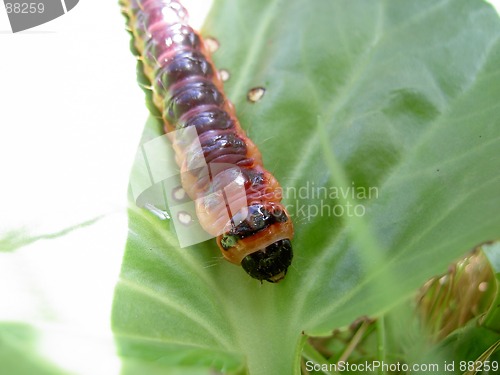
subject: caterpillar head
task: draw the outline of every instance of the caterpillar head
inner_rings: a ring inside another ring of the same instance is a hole
[[[277,203],[268,203],[264,205],[259,203],[247,207],[234,216],[223,234],[218,237],[217,242],[225,258],[231,262],[242,266],[245,271],[252,277],[259,280],[264,280],[274,283],[278,282],[284,278],[293,258],[292,246],[290,241],[293,237],[293,225],[284,207]]]
[[[282,239],[284,240],[279,240],[264,248],[246,256],[242,261],[241,264],[243,268],[250,276],[259,280],[265,280],[272,283],[277,283],[285,277],[288,268],[292,262],[293,254],[291,243],[289,239]]]

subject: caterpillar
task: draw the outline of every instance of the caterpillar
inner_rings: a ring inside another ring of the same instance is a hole
[[[291,242],[294,232],[292,220],[281,200],[281,187],[273,175],[263,167],[261,153],[240,126],[233,104],[226,98],[220,77],[215,68],[204,40],[187,22],[188,15],[184,7],[176,0],[121,0],[122,12],[125,16],[132,35],[133,48],[137,50],[139,63],[152,88],[152,100],[163,121],[164,130],[173,146],[177,163],[180,169],[182,186],[189,196],[195,203],[198,220],[205,231],[214,236],[224,258],[233,264],[240,265],[252,278],[276,283],[284,278],[292,261],[293,255]],[[243,198],[226,193],[229,186],[242,188],[245,193]],[[199,168],[200,159],[211,166],[209,173],[201,173],[207,168]],[[183,135],[194,130],[196,135],[194,139]]]

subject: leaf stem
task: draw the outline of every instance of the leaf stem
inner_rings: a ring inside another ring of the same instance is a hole
[[[386,358],[386,340],[385,319],[383,314],[377,320],[376,324],[377,330],[377,357],[380,362],[385,362]],[[383,366],[380,366],[378,373],[380,375],[385,375],[385,371],[383,370]]]

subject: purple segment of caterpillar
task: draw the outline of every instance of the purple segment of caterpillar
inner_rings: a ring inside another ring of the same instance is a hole
[[[232,104],[225,96],[221,80],[214,67],[202,37],[188,25],[186,9],[177,0],[122,0],[123,12],[127,18],[145,75],[149,80],[153,91],[152,96],[154,104],[162,115],[165,130],[176,153],[176,160],[181,170],[183,188],[196,203],[196,211],[201,226],[209,233],[217,237],[217,243],[224,257],[232,263],[242,266],[249,275],[256,279],[277,282],[283,279],[292,260],[293,254],[291,245],[294,229],[289,215],[281,202],[282,197],[280,183],[263,167],[261,154],[255,145],[246,135],[239,123]],[[190,129],[195,129],[197,137],[188,136]],[[245,194],[232,194],[233,189]]]

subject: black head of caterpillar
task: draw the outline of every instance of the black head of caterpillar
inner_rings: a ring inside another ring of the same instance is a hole
[[[240,263],[244,270],[252,277],[259,280],[265,280],[272,283],[278,282],[284,278],[292,261],[293,255],[291,240],[293,233],[293,227],[290,219],[284,207],[278,203],[255,203],[245,209],[246,216],[241,219],[241,213],[233,218],[231,226],[222,235],[218,237],[217,242],[224,256],[233,263]],[[234,225],[237,219],[238,224]]]
[[[284,278],[287,272],[288,267],[291,265],[293,254],[291,243],[289,239],[284,239],[275,242],[272,244],[245,257],[241,263],[242,268],[252,277],[259,280],[265,280],[274,283],[278,282]]]

